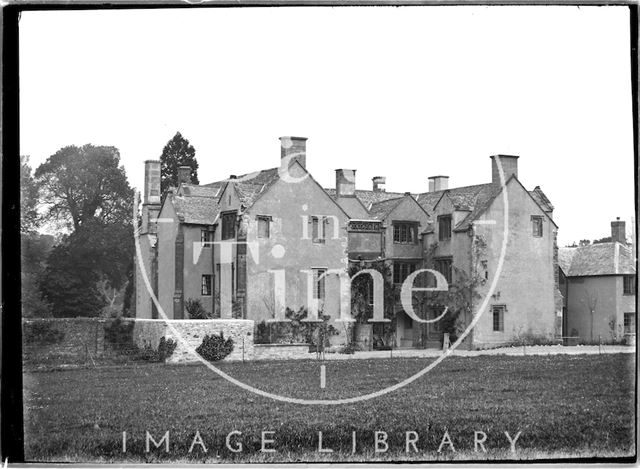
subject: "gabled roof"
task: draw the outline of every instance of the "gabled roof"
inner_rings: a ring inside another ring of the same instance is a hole
[[[595,276],[612,275],[635,274],[635,268],[630,247],[618,242],[607,242],[578,247],[567,247],[559,249],[559,264],[563,271],[567,277]]]
[[[217,197],[222,186],[218,184],[219,185],[211,185],[203,186],[192,184],[184,184],[184,183],[179,186],[178,192],[177,190],[178,195],[190,197],[190,196],[201,197]]]
[[[171,199],[173,204],[174,209],[181,222],[189,224],[212,225],[215,220],[219,210],[218,202],[215,198],[207,197],[183,196],[174,195]]]
[[[383,220],[404,200],[404,196],[386,200],[371,204],[369,211],[370,216],[374,219]]]
[[[540,187],[541,186],[536,186],[533,191],[529,192],[535,201],[546,211],[551,211],[555,209],[549,200]]]
[[[390,192],[383,191],[361,190],[356,190],[355,195],[362,203],[367,210],[369,210],[372,204],[391,199],[393,199],[404,196],[404,193]],[[325,188],[324,190],[335,200],[336,198],[336,190],[333,188]]]
[[[438,191],[418,194],[417,199],[418,203],[428,212],[433,213],[434,209],[445,194],[450,200],[455,209],[470,212],[454,229],[454,231],[464,231],[468,229],[474,221],[478,219],[488,208],[501,191],[501,186],[490,183],[476,185],[466,186]],[[532,198],[537,205],[546,213],[554,209],[540,188],[537,185],[534,191],[526,191]],[[511,176],[506,183],[509,183],[514,178],[524,188],[520,182],[515,176]],[[549,217],[552,222],[554,221]]]

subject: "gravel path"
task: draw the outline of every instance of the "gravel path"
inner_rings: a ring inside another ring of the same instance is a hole
[[[553,345],[551,346],[537,346],[515,347],[498,348],[489,350],[478,350],[470,351],[457,349],[451,352],[451,356],[460,356],[473,357],[487,355],[506,355],[513,356],[536,355],[558,355],[562,354],[569,355],[597,354],[626,353],[636,353],[636,347],[620,345],[570,346]],[[441,356],[443,351],[435,349],[398,349],[391,351],[360,351],[351,355],[336,353],[329,353],[325,354],[325,360],[363,359],[376,358],[402,357],[435,358]]]

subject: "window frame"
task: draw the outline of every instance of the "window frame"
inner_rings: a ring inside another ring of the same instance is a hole
[[[447,214],[445,215],[440,215],[437,217],[438,231],[438,241],[449,241],[452,237],[452,214]],[[445,224],[445,230],[443,230],[443,222],[448,222],[448,228]]]
[[[623,295],[627,296],[636,295],[636,275],[630,274],[626,274],[628,275],[623,275]]]
[[[311,269],[313,273],[313,282],[314,282],[312,294],[312,298],[315,300],[319,300],[324,301],[326,298],[326,276],[327,268],[316,268]]]
[[[540,238],[544,236],[543,219],[544,218],[540,215],[532,215],[531,217],[532,229],[532,236],[535,237],[540,237]]]
[[[398,220],[396,221],[392,221],[392,227],[393,243],[397,244],[414,245],[418,244],[418,237],[417,235],[419,222]]]
[[[213,295],[213,275],[209,274],[202,274],[201,287],[201,296],[204,296],[208,297]],[[206,289],[207,291],[204,290]]]
[[[237,216],[236,211],[231,211],[227,212],[223,212],[221,215],[221,240],[225,240],[234,239],[236,236],[236,218]],[[231,229],[228,229],[230,225]]]
[[[208,229],[201,229],[201,244],[203,248],[209,248],[211,247],[214,240],[213,237],[213,231],[212,231]]]
[[[311,231],[311,238],[313,244],[324,244],[326,239],[325,236],[325,226],[326,220],[324,216],[316,215],[310,217]]]
[[[434,264],[435,270],[441,273],[446,279],[448,284],[452,284],[453,272],[453,266],[452,257],[442,257],[434,259]],[[440,268],[444,263],[447,267],[445,272]]]
[[[636,330],[636,312],[625,312],[623,315],[623,328],[625,334],[631,334],[631,333],[635,334]],[[627,321],[631,318],[632,320]]]
[[[501,304],[497,305],[492,305],[491,309],[492,313],[492,332],[504,332],[505,314],[507,310],[505,304]],[[496,329],[496,312],[500,313],[499,314],[498,319],[498,329]]]
[[[398,285],[403,283],[410,274],[416,271],[417,267],[417,262],[413,261],[393,261],[392,269],[393,283]],[[402,277],[400,281],[396,281],[396,279]]]
[[[272,221],[272,217],[267,215],[258,215],[256,216],[257,224],[257,238],[260,239],[269,239],[270,237],[270,226]],[[266,224],[266,236],[261,236],[261,232],[260,227],[261,222]]]

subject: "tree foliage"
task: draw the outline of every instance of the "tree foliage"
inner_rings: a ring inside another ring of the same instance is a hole
[[[133,192],[127,180],[124,168],[120,163],[119,151],[115,147],[86,145],[81,147],[69,146],[62,148],[37,168],[35,176],[41,190],[41,203],[47,208],[44,217],[47,221],[60,223],[77,232],[85,223],[92,223],[95,219],[104,224],[115,223],[127,223],[131,216]]]
[[[32,170],[29,164],[29,156],[20,155],[20,233],[33,233],[36,229],[38,225],[38,215],[37,211],[38,199],[38,187],[32,175]]]
[[[175,136],[166,144],[160,157],[161,165],[161,191],[164,192],[169,186],[178,186],[178,168],[181,166],[189,166],[192,168],[191,175],[191,179],[194,184],[199,184],[197,169],[198,171],[198,163],[195,156],[196,151],[189,141],[182,136],[178,131]]]
[[[54,237],[50,235],[46,235],[37,233],[21,233],[21,297],[22,313],[23,317],[45,317],[50,316],[50,305],[42,298],[39,287],[39,280],[42,276],[46,268],[48,256],[54,244]]]
[[[69,146],[63,148],[49,158],[36,171],[36,179],[41,189],[41,201],[46,208],[45,219],[60,223],[72,230],[52,249],[39,282],[40,290],[44,299],[50,303],[53,315],[59,317],[97,316],[106,305],[112,308],[120,290],[131,276],[133,254],[134,250],[131,218],[133,198],[133,192],[128,182],[117,148],[106,146],[94,146],[89,144],[81,147]]]

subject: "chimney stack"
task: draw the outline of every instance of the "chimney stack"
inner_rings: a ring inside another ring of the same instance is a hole
[[[161,200],[161,195],[160,191],[161,185],[161,164],[159,160],[147,160],[145,163],[145,173],[144,192],[142,210],[142,219],[141,234],[151,233],[155,233],[157,225],[154,220],[158,216]]]
[[[336,197],[351,197],[355,196],[355,176],[356,170],[342,169],[336,169]]]
[[[519,156],[513,155],[494,155],[490,157],[492,161],[492,183],[500,186],[501,182],[498,167],[496,160],[496,158],[499,159],[500,164],[502,168],[504,175],[504,182],[506,183],[512,175],[518,177],[518,161]]]
[[[444,190],[448,189],[448,182],[449,176],[439,175],[441,176],[433,176],[429,177],[429,188],[428,192],[432,192]]]
[[[611,234],[612,242],[618,242],[626,245],[626,223],[617,216],[616,220],[611,222]]]
[[[386,177],[377,176],[372,178],[373,186],[373,191],[376,192],[385,192]]]
[[[145,174],[144,197],[143,204],[160,204],[161,200],[160,188],[161,186],[161,164],[159,160],[145,160]]]
[[[281,164],[285,164],[285,158],[288,165],[290,165],[295,159],[306,169],[306,144],[307,138],[301,137],[286,136],[284,137],[280,137],[281,145]]]
[[[182,165],[184,166],[179,166],[178,171],[178,184],[190,184],[191,182],[191,173],[192,169],[190,166]]]

